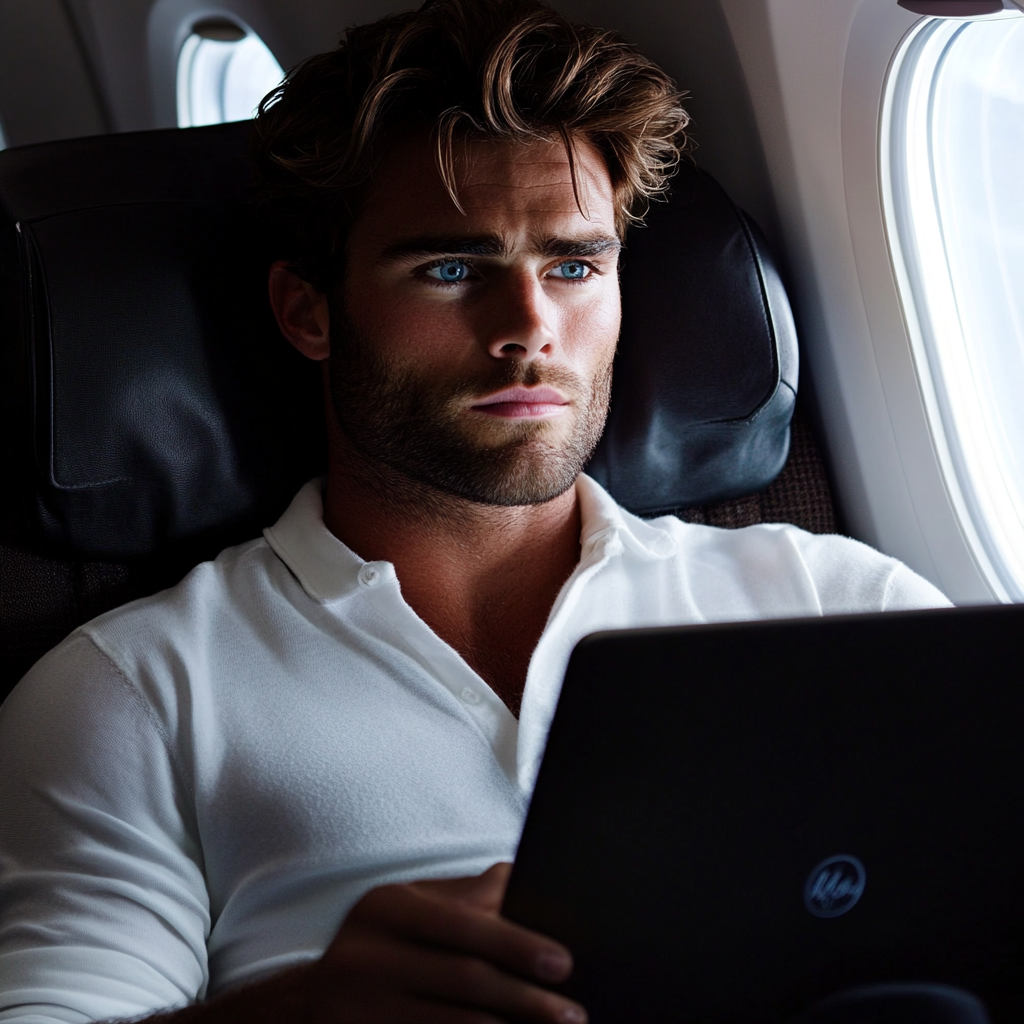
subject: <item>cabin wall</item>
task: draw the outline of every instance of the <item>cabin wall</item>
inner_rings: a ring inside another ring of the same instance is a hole
[[[61,0],[0,0],[0,120],[6,145],[23,145],[52,139],[101,133],[110,130],[111,124],[102,93],[95,81],[87,47],[78,26]]]
[[[891,262],[881,201],[880,133],[883,92],[889,65],[903,38],[919,19],[890,0],[721,0],[747,82],[768,170],[770,192],[777,201],[780,242],[801,338],[803,368],[808,371],[843,519],[851,534],[900,559],[934,582],[957,603],[989,602],[994,596],[971,550],[943,478]]]

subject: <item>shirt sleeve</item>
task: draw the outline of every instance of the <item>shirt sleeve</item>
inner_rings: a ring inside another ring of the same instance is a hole
[[[885,611],[909,610],[925,608],[951,606],[951,602],[935,586],[912,571],[901,563],[897,563],[889,578],[883,606]]]
[[[210,914],[189,780],[155,713],[132,684],[86,635],[77,633],[40,661],[0,708],[0,1019],[25,1024],[89,1021],[138,1016],[193,1001],[205,992]]]

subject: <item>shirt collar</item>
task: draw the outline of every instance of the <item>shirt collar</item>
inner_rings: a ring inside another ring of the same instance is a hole
[[[324,523],[322,490],[325,478],[316,478],[303,486],[279,520],[271,527],[264,530],[264,536],[270,546],[295,576],[309,597],[320,604],[327,604],[348,598],[360,589],[359,572],[367,563],[330,532]]]
[[[323,521],[323,478],[316,478],[303,486],[279,520],[263,532],[267,542],[295,576],[311,599],[322,605],[346,599],[360,589],[360,572],[367,563],[329,531]],[[627,550],[643,558],[664,559],[675,553],[676,547],[669,533],[655,523],[648,523],[623,509],[596,481],[582,474],[576,483],[581,515],[581,559],[585,561],[599,551],[602,557],[613,557]],[[393,574],[393,567],[388,562],[374,562],[373,566],[386,575]]]
[[[603,546],[605,554],[611,556],[625,549],[643,558],[659,560],[671,557],[676,551],[676,544],[671,535],[657,520],[648,522],[622,508],[608,492],[591,478],[583,474],[578,479],[576,484],[581,514],[581,557],[585,558],[588,551],[599,545]]]

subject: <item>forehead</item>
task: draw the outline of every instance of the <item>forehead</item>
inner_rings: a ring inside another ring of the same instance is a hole
[[[437,171],[433,146],[427,138],[417,137],[395,146],[387,155],[375,175],[352,235],[384,242],[397,235],[488,232],[515,235],[539,233],[567,237],[600,233],[616,235],[612,183],[602,156],[590,143],[577,141],[574,151],[582,214],[575,198],[569,161],[563,143],[540,140],[528,143],[486,142],[456,142],[454,150],[457,191],[463,213],[454,204]]]

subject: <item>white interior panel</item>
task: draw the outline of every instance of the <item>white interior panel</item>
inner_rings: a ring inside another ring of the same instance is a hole
[[[993,597],[971,555],[942,478],[929,429],[885,237],[879,183],[879,140],[882,93],[889,61],[916,18],[889,0],[722,0],[749,84],[779,214],[781,235],[787,254],[804,355],[811,369],[843,515],[852,534],[903,560],[941,587],[958,603],[989,601]]]

